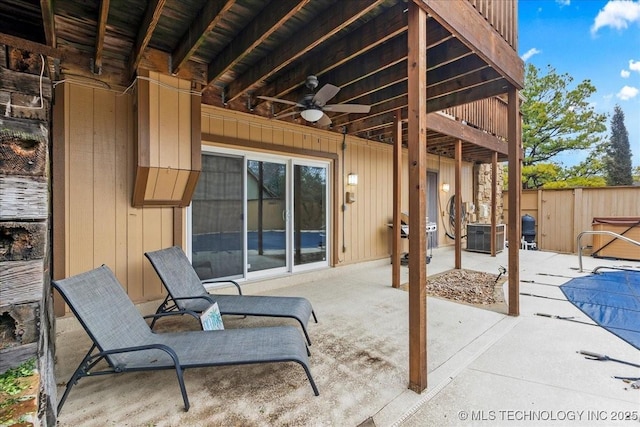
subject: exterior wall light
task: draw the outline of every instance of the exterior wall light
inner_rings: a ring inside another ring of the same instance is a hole
[[[358,175],[356,174],[350,173],[347,177],[347,184],[349,185],[356,186],[358,183]]]

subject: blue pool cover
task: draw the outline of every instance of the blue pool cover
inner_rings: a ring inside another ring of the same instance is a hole
[[[640,351],[640,271],[607,271],[579,278],[575,278],[564,284],[560,288],[569,301],[577,307],[599,325],[626,341]]]

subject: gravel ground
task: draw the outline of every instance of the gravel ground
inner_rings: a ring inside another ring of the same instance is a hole
[[[447,299],[453,301],[474,305],[484,306],[488,308],[495,306],[499,306],[504,304],[504,298],[502,290],[502,285],[506,280],[505,274],[498,278],[498,274],[464,270],[452,270],[429,277],[427,283],[427,291],[428,295]],[[401,287],[407,291],[407,283]]]

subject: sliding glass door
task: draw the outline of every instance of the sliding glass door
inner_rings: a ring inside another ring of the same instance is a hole
[[[329,248],[327,234],[329,229],[328,182],[328,163],[288,158],[280,156],[264,156],[232,152],[205,152],[203,153],[202,172],[195,192],[191,209],[191,248],[192,262],[201,279],[216,278],[255,278],[327,266]]]
[[[287,265],[287,164],[258,160],[247,160],[246,176],[247,180],[247,197],[246,195],[248,259],[247,269],[249,273],[267,270],[285,269]]]

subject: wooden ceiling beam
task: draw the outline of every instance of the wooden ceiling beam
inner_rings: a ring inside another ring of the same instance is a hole
[[[176,47],[171,54],[171,74],[177,73],[209,35],[210,31],[219,24],[225,13],[229,11],[236,2],[236,0],[227,0],[225,1],[207,1],[202,9],[193,21],[189,24],[189,28],[181,38]]]
[[[450,93],[440,97],[434,98],[430,98],[427,102],[427,110],[429,113],[439,111],[444,109],[490,97],[499,95],[505,93],[508,89],[508,82],[502,78],[498,79]]]
[[[341,88],[338,98],[331,99],[330,103],[347,102],[342,98],[349,99],[388,86],[398,81],[400,74],[406,79],[406,46],[407,42],[406,33],[401,33],[400,35],[385,43],[358,57],[358,61],[352,61],[334,69],[323,75],[321,84],[330,83]],[[377,85],[371,83],[365,84],[352,95],[347,88],[369,79],[374,76],[378,76]],[[256,108],[256,112],[264,114],[268,111],[269,103],[261,103]],[[292,106],[279,111],[280,113],[293,110]],[[274,86],[278,87],[279,78]],[[289,95],[288,99],[294,100]],[[347,94],[346,98],[341,95]]]
[[[214,61],[209,64],[207,82],[213,83],[230,70],[255,48],[261,44],[304,7],[311,0],[279,0],[270,3],[236,36],[231,41],[215,58]]]
[[[431,99],[454,92],[495,80],[501,78],[497,71],[488,67],[478,71],[460,76],[454,79],[450,79],[441,83],[428,86],[427,92],[428,94],[428,98]]]
[[[456,38],[451,38],[444,42],[432,47],[427,50],[427,63],[428,65],[427,72],[432,69],[443,66],[443,65],[454,61],[470,53],[469,48]]]
[[[454,35],[461,40],[503,76],[517,89],[522,89],[524,82],[524,64],[517,53],[499,33],[493,29],[489,23],[473,6],[471,2],[462,0],[452,1],[428,0],[416,0],[417,4],[424,8]]]
[[[135,74],[144,52],[148,45],[154,32],[162,13],[162,12],[167,0],[151,0],[148,4],[141,24],[139,28],[133,48],[129,56],[128,65],[128,69],[129,79],[133,78]]]
[[[104,46],[104,40],[106,32],[106,27],[109,11],[110,0],[101,0],[100,4],[98,21],[97,22],[96,37],[94,61],[93,60],[92,71],[95,74],[102,74],[102,62]]]
[[[55,23],[53,5],[53,0],[40,0],[40,7],[41,11],[44,30],[45,39],[47,44],[48,45],[54,48],[56,47],[57,41],[55,34]]]
[[[246,92],[254,90],[263,85],[265,81],[310,51],[349,26],[378,6],[384,0],[351,0],[348,7],[330,7],[297,33],[292,35],[289,39],[247,71],[229,84],[227,92],[228,100],[234,100]]]
[[[468,74],[480,70],[489,66],[479,57],[470,53],[469,55],[456,59],[456,60],[427,71],[428,88],[438,84],[458,78],[459,76]]]
[[[302,87],[310,74],[315,75],[327,83],[336,84],[332,81],[328,81],[323,75],[332,70],[375,48],[385,42],[406,31],[407,27],[406,8],[406,4],[399,3],[365,24],[351,33],[324,48],[312,57],[298,64],[284,72],[273,82],[260,89],[257,93],[261,95],[276,97],[282,97]]]
[[[372,118],[379,115],[387,115],[394,110],[401,108],[406,108],[408,104],[408,97],[406,93],[371,107],[371,112],[365,115],[361,114],[344,114],[336,118],[332,118],[334,126],[346,126],[351,130],[355,131],[357,127],[356,123]]]
[[[354,102],[372,104],[380,101],[372,101],[371,98],[365,98],[366,96],[376,92],[382,91],[401,82],[405,82],[403,86],[406,94],[407,66],[406,61],[402,61],[384,69],[379,72],[366,77],[342,88],[335,99],[330,103],[335,103]]]
[[[496,137],[485,132],[464,124],[458,121],[449,118],[439,113],[431,113],[427,115],[427,125],[429,129],[467,142],[473,141],[474,145],[506,155],[508,152],[508,144],[500,140]]]

